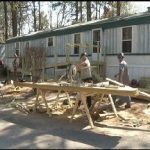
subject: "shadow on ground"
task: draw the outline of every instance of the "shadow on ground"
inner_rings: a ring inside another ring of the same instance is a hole
[[[43,148],[55,148],[81,148],[83,147],[79,144],[84,144],[88,145],[87,148],[113,148],[118,144],[121,137],[117,136],[114,136],[106,135],[102,133],[95,133],[91,131],[93,130],[81,130],[85,127],[83,125],[85,124],[82,122],[78,122],[82,120],[81,119],[73,121],[72,123],[69,123],[69,119],[63,120],[65,119],[58,119],[58,117],[53,117],[49,118],[47,115],[34,113],[27,116],[19,114],[13,114],[12,110],[6,110],[0,112],[1,119],[13,123],[13,126],[6,127],[3,131],[4,135],[1,134],[0,142],[1,148],[39,148],[37,145],[37,137],[44,135],[43,140],[45,140],[43,142],[46,142],[44,147]],[[3,143],[6,138],[9,143],[10,144],[6,147],[2,146],[1,141]],[[24,127],[29,128],[32,130],[24,135]],[[75,142],[73,146],[67,145],[67,144],[67,140]],[[61,140],[56,140],[56,136],[61,138]],[[15,127],[19,124],[19,128]],[[44,137],[47,137],[46,140]],[[27,143],[29,144],[24,144]],[[42,142],[42,138],[41,141]]]

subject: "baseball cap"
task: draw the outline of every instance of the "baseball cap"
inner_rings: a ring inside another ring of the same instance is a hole
[[[120,53],[116,56],[119,58],[124,58],[124,53]]]
[[[84,56],[88,56],[86,52],[82,52],[84,53],[81,53],[80,58],[82,58]]]

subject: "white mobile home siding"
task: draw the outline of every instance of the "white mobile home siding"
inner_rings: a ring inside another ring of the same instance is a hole
[[[137,28],[137,42],[138,40],[137,45],[137,53],[150,53],[150,24],[145,24],[143,25],[138,25]]]
[[[119,52],[120,50],[121,52],[121,38],[122,40],[121,32],[121,28],[114,28],[110,29],[106,29],[104,32],[104,49],[106,52],[106,54],[114,54]]]
[[[126,60],[128,64],[130,80],[135,79],[140,80],[141,77],[150,77],[150,55],[147,55],[148,53],[150,54],[150,24],[147,24],[143,25],[136,25],[132,26],[132,50],[131,54],[136,54],[134,55],[126,55],[125,53],[125,60]],[[107,54],[110,54],[122,52],[122,48],[121,44],[122,44],[121,38],[122,40],[121,33],[121,28],[117,28],[113,29],[109,29],[103,33],[105,34],[104,45],[105,45]],[[114,79],[115,79],[114,76],[118,71],[118,61],[116,56],[107,56],[106,61],[107,59],[106,76]],[[113,36],[116,31],[117,33],[117,37],[112,40]],[[114,39],[117,39],[117,45],[115,44],[116,42],[116,40]],[[114,44],[112,44],[112,41],[114,41]]]
[[[0,44],[0,60],[2,60],[5,64],[5,44]]]

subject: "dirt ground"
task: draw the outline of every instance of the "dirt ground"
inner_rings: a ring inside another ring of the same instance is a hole
[[[138,127],[145,127],[149,126],[150,122],[150,109],[148,106],[148,101],[133,99],[132,100],[131,108],[126,109],[125,110],[124,105],[117,106],[116,108],[119,115],[119,118],[115,117],[115,115],[114,114],[106,115],[105,116],[106,112],[112,113],[114,111],[109,107],[103,112],[99,112],[99,117],[94,118],[92,115],[92,117],[95,122],[95,123],[106,124],[112,124],[117,126]],[[0,90],[2,94],[0,98],[0,106],[9,107],[11,107],[18,110],[18,112],[21,111],[22,113],[26,113],[30,114],[33,111],[35,99],[36,99],[36,94],[35,94],[33,89],[32,88],[24,87],[16,87],[10,83],[8,83],[3,86]],[[60,117],[61,119],[66,118],[71,116],[74,104],[75,104],[75,95],[73,94],[70,95],[71,101],[72,106],[69,105],[67,101],[66,97],[64,93],[61,93],[59,96],[60,100],[59,100],[57,105],[55,106],[57,92],[50,93],[50,92],[46,94],[46,98],[49,106],[53,115],[57,116],[58,120]],[[81,118],[86,117],[84,109],[81,105],[76,113],[75,118]],[[45,106],[42,102],[40,106],[36,110],[37,113],[46,113],[46,108]],[[106,105],[107,101],[106,103],[102,103],[101,106]],[[21,110],[17,107],[15,106],[20,106]],[[87,119],[84,120],[87,122]]]

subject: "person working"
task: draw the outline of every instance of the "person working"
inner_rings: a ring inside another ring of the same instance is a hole
[[[129,75],[128,70],[128,65],[124,58],[124,53],[119,53],[117,57],[119,62],[119,73],[117,73],[114,77],[118,79],[118,82],[120,82],[126,85],[130,85]],[[125,97],[124,98],[127,104],[126,103],[125,108],[130,108],[131,106],[131,97],[130,96],[128,97],[129,96]]]
[[[87,56],[87,53],[85,52],[83,53],[82,53],[80,57],[80,61],[79,64],[76,65],[78,72],[79,70],[81,81],[91,83],[93,82],[92,77],[91,69],[91,65],[89,60]],[[87,99],[87,104],[89,108],[91,105],[91,96],[88,96]],[[79,105],[80,107],[80,103],[81,103],[80,101]]]
[[[19,58],[17,54],[16,53],[14,54],[15,60],[14,58],[13,64],[14,74],[15,80],[18,80],[18,74],[19,62]]]

